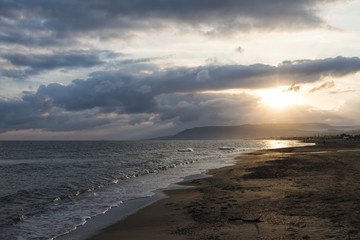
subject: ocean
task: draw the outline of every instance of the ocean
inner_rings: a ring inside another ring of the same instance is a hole
[[[213,141],[4,141],[0,143],[0,239],[52,239],[66,235],[97,216],[106,214],[110,209],[120,209],[133,199],[145,199],[153,197],[156,191],[160,189],[165,189],[191,175],[205,174],[207,170],[226,166],[233,163],[234,156],[251,150],[303,145],[296,141],[252,140],[239,140]],[[194,152],[180,152],[176,150],[191,147]],[[236,150],[219,150],[224,146],[234,147]]]

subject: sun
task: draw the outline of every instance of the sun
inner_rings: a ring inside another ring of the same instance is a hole
[[[257,93],[261,98],[263,103],[267,105],[272,108],[279,109],[287,107],[293,105],[301,104],[302,100],[300,94],[297,92],[292,91],[288,91],[283,87],[279,87],[277,88],[262,90],[258,90]]]

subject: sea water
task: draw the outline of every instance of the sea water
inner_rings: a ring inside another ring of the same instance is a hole
[[[245,140],[229,140],[227,141],[47,141],[16,141],[0,142],[0,239],[52,239],[68,233],[87,222],[87,220],[106,213],[110,208],[121,208],[128,201],[143,198],[151,198],[156,190],[166,188],[170,185],[180,181],[187,176],[204,173],[209,169],[218,168],[231,164],[234,156],[244,152],[259,149],[302,145],[295,141]],[[194,152],[180,152],[176,150],[191,147]],[[224,146],[235,147],[235,150],[228,151],[220,150]]]

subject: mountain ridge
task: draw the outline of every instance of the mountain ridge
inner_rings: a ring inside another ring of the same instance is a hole
[[[320,123],[267,123],[263,124],[246,124],[234,126],[205,126],[186,129],[174,135],[155,138],[152,140],[213,140],[236,139],[270,138],[289,137],[300,137],[320,135],[328,135],[341,132],[343,127],[336,127],[328,124]]]

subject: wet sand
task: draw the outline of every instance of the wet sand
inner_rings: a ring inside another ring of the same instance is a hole
[[[115,239],[293,239],[360,239],[360,142],[338,140],[308,147],[288,148],[272,150],[263,150],[239,156],[236,165],[210,171],[211,177],[192,180],[180,184],[191,186],[190,188],[167,191],[169,197],[161,200],[139,211],[116,224],[106,229],[90,240]]]

